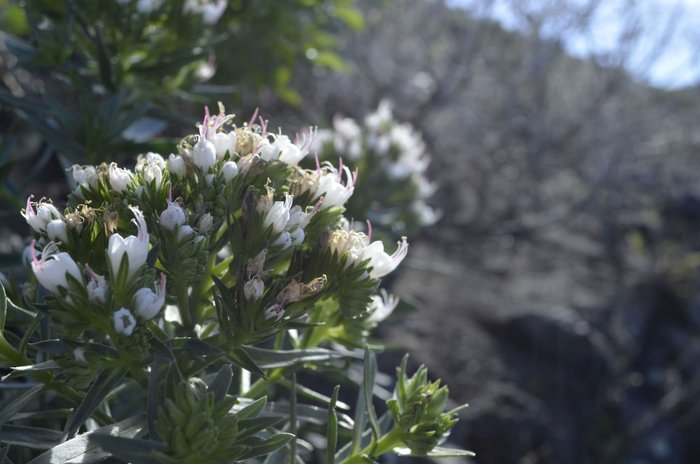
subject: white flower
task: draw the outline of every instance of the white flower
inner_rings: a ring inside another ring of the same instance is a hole
[[[46,232],[48,236],[51,241],[55,241],[68,242],[68,235],[67,226],[63,219],[54,219],[49,222],[46,227]]]
[[[217,159],[222,160],[228,152],[229,156],[231,156],[235,153],[235,149],[237,140],[236,132],[232,131],[227,133],[221,132],[217,132],[209,139],[215,148],[216,154]]]
[[[321,206],[321,210],[336,206],[343,206],[352,195],[354,191],[354,187],[357,177],[357,170],[353,174],[348,167],[342,165],[342,159],[338,171],[328,163],[319,174],[317,188],[313,198],[316,199],[322,196],[325,197]],[[343,184],[343,174],[345,174],[345,184]]]
[[[137,226],[138,231],[136,236],[133,235],[123,238],[120,234],[116,233],[110,236],[107,250],[113,274],[116,278],[123,257],[128,255],[128,275],[131,276],[141,267],[146,263],[148,254],[149,236],[147,226],[142,212],[136,207],[130,207],[135,217],[133,221]]]
[[[271,143],[267,138],[263,138],[260,144],[257,149],[257,152],[262,160],[266,162],[269,162],[277,159],[279,155],[280,151],[279,147],[275,143]]]
[[[238,167],[236,163],[232,161],[226,161],[223,165],[221,170],[225,181],[228,182],[237,177],[238,173]]]
[[[360,157],[362,148],[362,131],[359,125],[353,119],[336,116],[333,121],[334,131],[333,144],[336,152],[343,155],[352,160],[356,160]]]
[[[366,321],[376,323],[380,323],[392,314],[399,302],[399,300],[396,296],[388,294],[383,288],[380,295],[375,295],[372,297],[372,301],[369,307],[370,314]]]
[[[191,226],[187,225],[183,225],[178,228],[177,232],[176,237],[178,241],[182,241],[183,239],[188,237],[194,234],[194,230]]]
[[[301,245],[304,241],[305,237],[305,233],[303,228],[301,227],[297,227],[290,232],[289,232],[291,240],[291,245],[296,246],[297,246]]]
[[[216,150],[215,146],[203,136],[200,136],[199,140],[192,149],[192,155],[194,164],[206,173],[217,162]]]
[[[384,247],[382,241],[377,241],[373,242],[364,249],[361,260],[370,259],[369,265],[372,269],[369,276],[376,279],[383,277],[393,271],[401,262],[406,256],[408,248],[407,240],[404,236],[398,244],[397,250],[391,255],[384,252]]]
[[[274,246],[279,246],[283,250],[287,249],[293,245],[291,235],[288,231],[283,231],[272,244]]]
[[[205,233],[209,232],[212,228],[213,224],[213,217],[210,213],[206,213],[200,217],[197,224],[198,231],[201,233]]]
[[[168,160],[168,168],[171,174],[178,178],[184,178],[186,175],[186,164],[184,159],[181,155],[170,154]]]
[[[135,292],[133,299],[133,303],[136,314],[143,320],[146,321],[154,318],[159,313],[165,302],[166,290],[166,278],[165,274],[161,274],[160,285],[156,292],[154,292],[149,288],[141,288]]]
[[[178,203],[168,200],[167,202],[168,206],[160,215],[160,225],[167,230],[172,231],[177,227],[181,226],[185,223],[186,219],[185,213]]]
[[[96,168],[93,166],[81,166],[76,164],[71,167],[72,171],[72,175],[74,180],[76,184],[81,186],[87,189],[94,189],[97,187],[98,179]]]
[[[30,250],[32,257],[31,267],[34,274],[41,285],[52,293],[57,293],[58,286],[68,289],[68,284],[67,275],[69,274],[79,282],[83,282],[81,273],[76,263],[68,253],[64,252],[56,252],[58,248],[53,242],[49,242],[41,253],[41,259],[37,259],[34,247],[34,241],[30,246]]]
[[[412,204],[412,210],[416,215],[420,224],[424,226],[434,225],[440,218],[441,214],[433,208],[425,203],[421,201],[417,201]]]
[[[150,152],[143,155],[139,155],[137,159],[136,171],[141,173],[145,182],[149,184],[155,182],[156,187],[160,186],[162,179],[163,171],[166,167],[166,162],[162,156],[156,153]]]
[[[221,16],[222,16],[227,5],[227,0],[186,0],[183,9],[184,13],[190,13],[192,12],[201,14],[203,23],[210,25],[217,23]]]
[[[297,205],[293,206],[290,210],[290,214],[289,219],[287,223],[287,227],[297,226],[302,229],[306,227],[310,221],[313,216],[317,213],[321,205],[321,202],[309,211],[305,213],[301,206]]]
[[[365,249],[369,244],[369,238],[364,233],[353,230],[343,229],[332,231],[329,236],[327,244],[328,248],[340,258],[347,254],[346,268],[352,265],[359,261]]]
[[[113,320],[114,328],[117,333],[129,336],[133,333],[133,331],[136,326],[136,320],[130,310],[124,307],[123,307],[113,313]]]
[[[249,301],[255,301],[259,300],[262,296],[264,291],[264,283],[258,274],[245,283],[243,288],[245,299]]]
[[[317,129],[314,138],[309,148],[309,152],[321,152],[326,145],[332,143],[334,139],[335,135],[333,130],[327,129]]]
[[[32,202],[33,195],[30,195],[27,200],[26,209],[21,213],[30,227],[36,232],[40,233],[46,231],[47,224],[54,219],[61,219],[62,217],[61,213],[50,203],[44,202],[43,199],[36,203]]]
[[[339,136],[346,140],[350,140],[358,138],[361,138],[362,132],[360,126],[353,119],[337,116],[335,116],[333,120],[333,125],[334,129]]]
[[[397,267],[407,254],[408,244],[404,236],[398,244],[397,250],[391,255],[384,252],[384,247],[382,241],[377,241],[370,243],[370,239],[366,234],[353,230],[343,229],[333,231],[329,236],[325,245],[341,259],[347,252],[347,260],[345,266],[348,267],[369,259],[367,266],[372,268],[369,274],[371,278],[378,279],[390,273]]]
[[[398,124],[392,127],[388,135],[388,139],[391,146],[395,147],[398,153],[396,160],[386,166],[387,173],[391,179],[404,179],[410,176],[423,173],[427,168],[429,164],[429,158],[425,152],[425,147],[420,135],[417,134],[409,124]]]
[[[109,167],[109,180],[110,184],[115,191],[121,193],[127,191],[129,186],[133,183],[133,174],[129,170],[123,169],[118,167],[116,163],[111,163]]]
[[[215,174],[207,174],[205,177],[205,181],[208,186],[212,186],[216,178]]]
[[[280,146],[282,151],[279,157],[279,160],[289,165],[296,165],[310,152],[317,134],[317,129],[313,127],[309,127],[308,133],[298,134],[297,135],[294,143],[291,143],[287,137]]]
[[[105,303],[107,298],[108,285],[106,279],[102,276],[95,273],[88,267],[86,265],[86,269],[90,277],[90,280],[86,287],[88,295],[88,300],[91,302],[101,304]]]
[[[275,201],[267,210],[263,222],[263,227],[265,228],[272,227],[273,234],[278,234],[283,231],[290,217],[290,211],[293,201],[293,196],[286,194],[283,201]]]
[[[382,100],[379,105],[376,111],[366,116],[365,121],[365,126],[369,129],[373,131],[377,131],[392,120],[392,104],[387,100]]]

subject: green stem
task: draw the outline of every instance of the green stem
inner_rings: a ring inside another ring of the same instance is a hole
[[[180,315],[182,322],[184,328],[191,331],[193,329],[194,325],[189,305],[189,299],[188,290],[186,286],[179,285],[177,288],[177,295],[179,310]]]
[[[397,427],[394,427],[390,432],[382,437],[376,444],[372,442],[362,450],[347,457],[341,464],[364,464],[366,462],[363,456],[367,456],[372,459],[374,459],[392,450],[403,443],[403,431]]]
[[[207,263],[207,268],[204,276],[200,280],[197,285],[193,288],[192,297],[194,301],[194,315],[199,319],[204,309],[204,305],[209,304],[210,299],[206,297],[206,293],[209,288],[211,288],[212,282],[211,276],[214,272],[214,269],[216,265],[216,253],[212,253]]]

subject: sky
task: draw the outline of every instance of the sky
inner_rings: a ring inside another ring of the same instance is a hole
[[[567,50],[574,56],[586,57],[593,53],[613,63],[621,56],[615,53],[621,49],[620,44],[624,43],[624,32],[631,23],[630,4],[638,12],[636,24],[639,29],[638,40],[623,54],[626,58],[626,68],[641,80],[662,88],[677,89],[700,82],[700,0],[601,0],[600,5],[592,17],[591,27],[581,30],[571,25],[576,15],[569,17],[558,15],[559,22],[545,25],[543,35],[551,38],[560,37]],[[590,0],[495,0],[486,10],[487,0],[448,0],[450,4],[463,7],[475,13],[493,18],[509,30],[523,30],[522,15],[515,14],[512,5],[519,3],[528,5],[527,11],[536,14],[543,11],[561,12],[560,4],[576,7],[588,4]],[[561,24],[570,24],[564,28]]]

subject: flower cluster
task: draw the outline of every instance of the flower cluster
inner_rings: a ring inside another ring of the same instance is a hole
[[[398,122],[393,118],[391,104],[387,101],[382,101],[376,111],[366,116],[361,126],[353,119],[336,115],[331,129],[319,130],[313,147],[319,151],[321,160],[334,160],[340,157],[359,168],[362,173],[357,185],[359,194],[354,196],[347,204],[348,216],[358,218],[369,218],[377,228],[395,233],[415,232],[419,227],[431,225],[439,219],[439,214],[426,203],[435,191],[435,186],[426,178],[426,170],[430,162],[421,136],[410,124]]]
[[[395,253],[387,254],[381,241],[370,241],[372,235],[352,229],[343,216],[344,206],[352,196],[358,175],[341,162],[337,169],[329,163],[305,170],[298,165],[308,154],[316,133],[313,128],[292,140],[286,134],[267,132],[267,122],[255,114],[249,123],[235,125],[233,116],[222,111],[214,116],[207,111],[195,134],[185,137],[167,158],[157,153],[140,154],[133,171],[114,164],[71,167],[75,187],[66,210],[61,213],[50,201],[28,199],[24,215],[34,234],[31,268],[39,283],[51,293],[63,310],[55,315],[72,334],[76,330],[73,321],[82,320],[81,327],[104,332],[117,339],[139,333],[147,321],[164,318],[185,328],[199,327],[229,343],[252,343],[274,334],[287,323],[307,317],[323,302],[337,301],[335,312],[349,317],[325,316],[338,327],[360,318],[369,328],[396,306],[377,294],[380,279],[395,269],[407,254],[408,242],[402,238]],[[175,311],[161,312],[169,301]]]
[[[148,426],[139,413],[129,422],[145,439],[96,433],[90,440],[123,462],[187,462],[232,462],[269,454],[289,444],[290,453],[296,453],[297,417],[314,410],[306,407],[280,417],[279,406],[263,409],[276,381],[296,392],[296,381],[284,378],[299,369],[344,371],[361,357],[357,348],[366,349],[370,332],[396,308],[398,300],[380,288],[381,279],[396,269],[408,253],[407,238],[401,238],[392,252],[386,251],[382,241],[373,240],[371,222],[362,232],[344,217],[345,206],[354,193],[358,175],[340,160],[337,168],[328,162],[308,170],[301,166],[317,134],[313,128],[294,138],[267,131],[267,122],[256,114],[250,121],[239,124],[221,108],[217,115],[206,112],[195,133],[184,137],[168,157],[150,152],[138,156],[133,171],[114,163],[70,168],[75,185],[63,210],[48,200],[29,198],[23,214],[33,234],[28,265],[38,284],[35,296],[24,301],[37,312],[37,321],[47,316],[52,340],[41,339],[24,349],[45,350],[52,359],[40,364],[38,377],[43,383],[58,378],[43,371],[59,369],[69,385],[60,392],[81,405],[66,420],[66,435],[73,435],[90,414],[117,427],[107,407],[97,409],[101,391],[106,399],[120,385],[141,396],[148,408]],[[455,422],[442,414],[446,391],[433,384],[414,388],[408,399],[399,396],[398,410],[391,402],[395,429],[365,454],[375,456],[406,444],[414,453],[426,455]],[[3,338],[0,324],[0,364],[11,359],[14,366],[30,363]],[[367,368],[375,363],[366,350],[365,384],[373,375]],[[318,399],[324,396],[305,388],[304,393]],[[415,401],[422,408],[420,418],[413,413]],[[354,462],[362,456],[354,452],[345,462]],[[232,365],[238,368],[235,394]]]

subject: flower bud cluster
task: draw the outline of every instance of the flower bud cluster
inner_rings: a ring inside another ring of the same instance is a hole
[[[458,421],[456,413],[466,405],[447,412],[445,410],[449,394],[447,386],[441,386],[441,380],[429,382],[427,368],[422,364],[412,377],[408,377],[406,372],[408,356],[406,354],[400,367],[397,368],[397,384],[393,398],[386,402],[394,421],[394,427],[399,433],[401,443],[410,449],[412,456],[425,456],[436,446],[445,440],[451,429]]]

